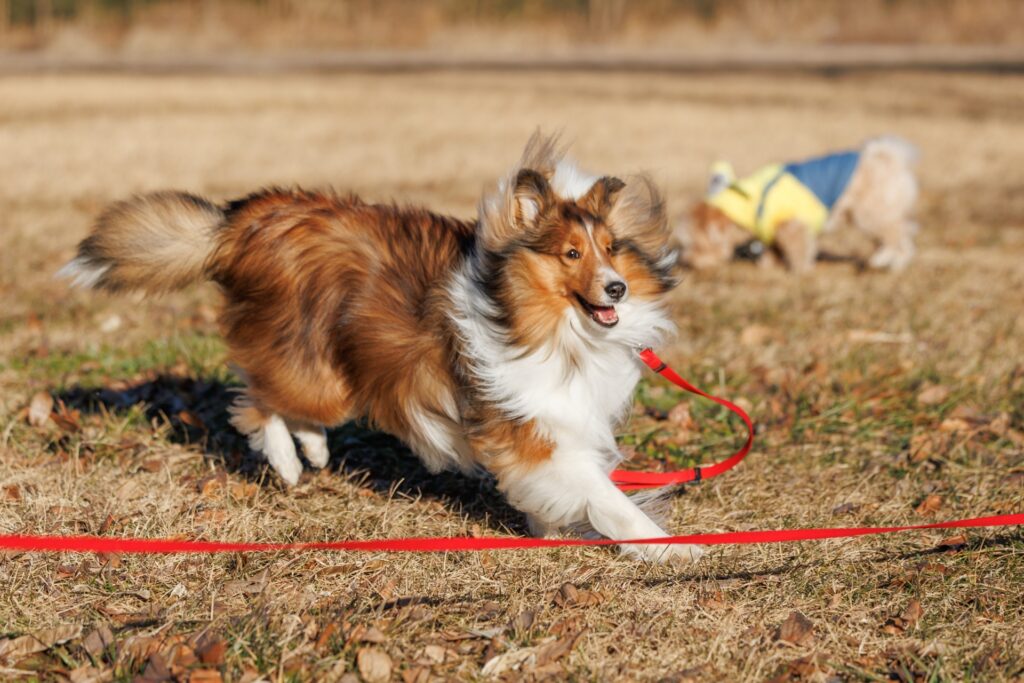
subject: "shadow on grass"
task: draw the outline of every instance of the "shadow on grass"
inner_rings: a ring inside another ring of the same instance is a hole
[[[150,380],[122,387],[72,387],[55,396],[66,404],[84,413],[122,413],[141,404],[148,420],[161,420],[170,425],[170,440],[176,443],[201,445],[208,456],[229,471],[269,486],[280,486],[279,480],[260,455],[251,451],[246,440],[230,425],[228,409],[241,386],[212,379],[162,375]],[[357,423],[350,423],[329,431],[331,458],[328,469],[346,476],[358,485],[387,496],[393,490],[397,495],[439,501],[454,511],[499,531],[526,532],[523,516],[508,505],[489,478],[476,479],[455,473],[431,474],[400,440]],[[314,469],[306,463],[307,471]]]

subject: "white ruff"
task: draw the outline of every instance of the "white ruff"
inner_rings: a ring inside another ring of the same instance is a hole
[[[471,261],[454,278],[449,290],[454,304],[452,319],[458,330],[474,376],[480,383],[485,399],[499,407],[510,418],[523,421],[532,420],[555,445],[590,448],[602,455],[604,466],[610,468],[617,458],[614,430],[629,409],[634,388],[642,368],[636,352],[639,347],[656,344],[675,329],[659,304],[627,301],[616,306],[620,322],[613,328],[603,328],[567,302],[559,331],[547,345],[532,351],[509,344],[507,331],[495,325],[489,318],[497,312],[493,303],[475,287],[468,273],[473,266]]]

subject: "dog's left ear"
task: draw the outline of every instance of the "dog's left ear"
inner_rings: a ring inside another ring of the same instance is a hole
[[[577,202],[579,206],[594,216],[605,216],[614,204],[616,197],[625,186],[623,181],[614,177],[606,176],[597,180],[588,192]]]

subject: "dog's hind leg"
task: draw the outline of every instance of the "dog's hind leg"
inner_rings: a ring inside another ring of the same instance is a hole
[[[230,422],[239,432],[248,437],[249,444],[252,449],[263,454],[269,463],[287,484],[292,485],[297,484],[303,468],[297,454],[295,444],[284,420],[278,415],[264,409],[249,396],[243,395],[236,400],[229,410],[231,414]]]
[[[285,422],[290,432],[301,444],[303,453],[310,464],[318,468],[326,467],[330,457],[325,427],[309,423],[290,419]]]

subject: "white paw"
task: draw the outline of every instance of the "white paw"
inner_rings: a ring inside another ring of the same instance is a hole
[[[293,486],[297,484],[303,470],[302,464],[297,457],[291,460],[284,459],[275,461],[269,458],[268,459],[273,468],[288,485]]]
[[[706,553],[701,546],[688,544],[645,544],[643,545],[627,545],[621,546],[623,555],[631,556],[653,564],[686,564],[695,563]]]
[[[271,466],[275,469],[285,482],[291,485],[297,484],[303,468],[296,451],[295,445],[290,434],[281,418],[275,415],[268,420],[262,431],[262,450]]]
[[[303,452],[308,461],[315,467],[322,468],[328,464],[330,457],[330,453],[328,448],[326,439],[322,438],[318,439],[304,440],[300,443],[302,443]]]

